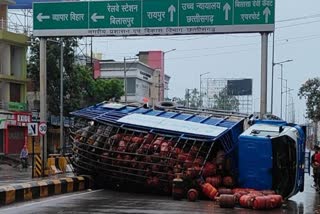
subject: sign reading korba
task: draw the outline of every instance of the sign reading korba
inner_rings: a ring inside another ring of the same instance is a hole
[[[165,35],[188,34],[242,33],[251,32],[269,32],[274,31],[275,9],[274,0],[160,0],[120,0],[118,1],[111,0],[107,1],[85,1],[77,2],[33,3],[34,35],[39,37],[54,36],[128,36]]]

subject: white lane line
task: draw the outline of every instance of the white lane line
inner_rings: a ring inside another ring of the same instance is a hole
[[[22,208],[31,206],[37,204],[45,203],[53,201],[56,201],[62,199],[70,198],[79,196],[89,194],[99,192],[104,190],[102,189],[98,189],[100,190],[95,190],[88,192],[81,193],[75,194],[64,196],[59,197],[59,195],[54,195],[58,197],[56,197],[51,199],[42,198],[36,199],[33,200],[38,200],[40,199],[41,201],[34,202],[30,203],[27,202],[29,201],[22,202],[27,204],[19,206],[19,204],[16,205],[15,203],[11,204],[16,206],[4,209],[0,209],[1,213],[3,211],[9,211],[18,208]],[[52,196],[47,197],[48,198]],[[76,193],[75,191],[74,193]]]

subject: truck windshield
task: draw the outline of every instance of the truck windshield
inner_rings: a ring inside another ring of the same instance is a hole
[[[273,177],[273,189],[277,191],[277,192],[285,197],[289,195],[293,190],[295,186],[297,168],[296,164],[297,160],[296,153],[296,145],[294,140],[287,136],[281,136],[272,139],[273,159],[273,171],[272,169]]]

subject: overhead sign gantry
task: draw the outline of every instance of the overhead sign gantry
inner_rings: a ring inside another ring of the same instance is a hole
[[[241,33],[252,32],[269,32],[274,31],[274,13],[275,9],[274,4],[274,0],[160,0],[124,0],[112,1],[63,2],[58,2],[34,3],[33,7],[34,35],[39,37],[52,36],[127,36],[166,35],[189,34]]]

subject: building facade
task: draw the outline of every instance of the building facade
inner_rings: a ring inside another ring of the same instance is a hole
[[[0,18],[1,22],[0,29],[0,154],[18,154],[23,146],[23,145],[27,143],[27,125],[31,120],[31,114],[27,110],[27,103],[26,99],[27,93],[27,81],[26,59],[27,43],[28,37],[24,35],[9,32],[7,28],[7,5],[12,3],[12,1],[6,0],[0,2]]]
[[[163,51],[149,51],[147,52],[138,52],[139,60],[132,61],[132,60],[124,62],[115,61],[111,60],[103,60],[99,61],[99,71],[97,76],[100,78],[112,79],[110,78],[126,79],[127,85],[127,94],[121,97],[121,101],[125,103],[125,100],[130,103],[134,102],[141,103],[145,103],[147,102],[150,106],[154,106],[157,102],[162,101],[166,98],[170,79],[170,76],[164,74],[163,63]]]

